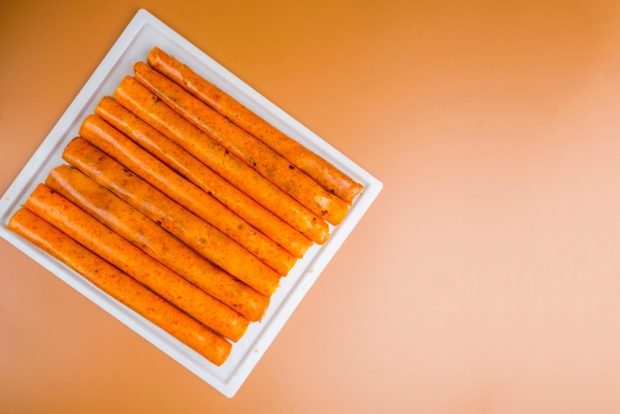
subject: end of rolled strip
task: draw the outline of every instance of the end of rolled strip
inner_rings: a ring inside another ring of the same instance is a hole
[[[163,50],[156,46],[148,53],[147,58],[147,62],[152,65],[159,59],[160,59],[162,55],[166,57],[167,53],[163,51]]]
[[[229,345],[223,345],[216,348],[216,352],[213,352],[208,355],[205,355],[211,362],[218,366],[220,366],[224,364],[228,358],[232,350],[232,344],[226,341],[224,342]]]

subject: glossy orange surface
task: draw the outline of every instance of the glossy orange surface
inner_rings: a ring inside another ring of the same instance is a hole
[[[384,182],[383,192],[313,287],[234,399],[228,400],[4,241],[0,241],[0,412],[38,412],[331,413],[616,413],[620,412],[620,254],[620,115],[620,4],[612,2],[541,1],[401,2],[221,2],[203,1],[145,2],[112,0],[104,2],[7,2],[0,4],[0,191],[4,191],[88,78],[139,6],[146,8]]]

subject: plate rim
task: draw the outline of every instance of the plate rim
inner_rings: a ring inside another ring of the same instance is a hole
[[[228,398],[232,398],[237,392],[317,279],[377,197],[383,188],[382,182],[254,89],[145,9],[141,8],[133,17],[89,78],[10,185],[0,200],[0,216],[2,220],[0,227],[0,236],[111,315]],[[346,219],[333,231],[329,241],[330,248],[318,253],[306,271],[301,275],[272,317],[261,330],[254,343],[254,350],[244,355],[227,380],[222,381],[185,356],[173,350],[178,340],[99,289],[92,283],[45,252],[8,230],[8,214],[14,206],[13,200],[37,175],[38,168],[57,144],[58,140],[88,102],[114,65],[132,45],[132,41],[146,25],[151,25],[197,59],[256,100],[257,104],[284,122],[290,125],[317,144],[328,158],[335,158],[364,180],[365,189],[356,200]]]

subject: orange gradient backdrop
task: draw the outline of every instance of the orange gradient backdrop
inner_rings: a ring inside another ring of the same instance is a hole
[[[311,2],[115,1],[97,2],[2,2],[0,8],[0,189],[3,193],[90,75],[139,6],[143,6],[383,181],[384,191],[317,282],[234,399],[225,398],[4,241],[0,241],[0,411],[38,413],[72,412],[293,413],[619,413],[620,407],[620,8],[616,2],[546,1]]]

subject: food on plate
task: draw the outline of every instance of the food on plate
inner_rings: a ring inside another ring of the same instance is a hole
[[[28,210],[21,209],[12,218],[8,224],[8,228],[56,258],[83,276],[103,291],[166,331],[193,349],[218,366],[226,360],[231,350],[230,343],[135,280],[85,248],[65,234]]]
[[[148,194],[140,204],[154,214],[149,218],[138,210],[78,170],[65,165],[57,167],[49,174],[46,184],[111,229],[135,245],[147,254],[250,320],[259,320],[268,305],[269,299],[214,266],[184,243],[161,227],[176,219],[182,220],[183,209],[160,193]],[[204,231],[207,224],[198,218],[198,223],[179,223],[176,227],[184,227],[187,232],[196,231],[209,243],[206,239],[225,238],[220,232]],[[224,260],[228,261],[237,260],[242,262],[247,258],[238,254],[251,255],[245,250],[231,252],[225,244],[221,246],[209,246],[209,254],[220,257],[229,254]],[[92,171],[88,166],[98,162],[92,159],[79,160],[75,155],[80,150],[75,148],[81,143],[88,145],[85,141],[74,140],[65,151],[78,165]],[[130,172],[117,164],[119,170],[116,175],[121,182],[124,176],[130,179],[136,177]],[[107,160],[115,162],[90,146],[96,153],[100,164]],[[134,197],[144,192],[143,182],[138,182],[140,189],[130,197]],[[114,168],[107,171],[108,177],[115,174]],[[202,227],[192,229],[192,224]],[[171,207],[167,213],[163,207]],[[161,221],[162,226],[158,225],[155,221]]]
[[[169,107],[136,80],[126,76],[114,92],[114,98],[122,105],[189,152],[235,186],[316,243],[324,243],[329,236],[329,227],[325,222],[267,180],[224,147],[214,141],[200,130]]]
[[[277,129],[216,86],[197,74],[193,70],[159,48],[155,47],[148,55],[148,63],[158,71],[186,89],[199,99],[270,147],[329,191],[350,204],[364,187],[352,179],[325,160],[285,134]]]
[[[344,218],[349,208],[347,203],[327,191],[311,178],[262,142],[192,95],[180,86],[156,71],[143,62],[138,62],[134,66],[136,80],[145,86],[160,99],[186,119],[203,131],[210,137],[238,157],[272,183],[288,194],[316,215],[335,225],[339,224]]]
[[[131,243],[101,223],[71,202],[44,184],[39,184],[27,200],[24,206],[29,210],[63,232],[83,246],[125,272],[211,329],[235,341],[242,336],[248,325],[248,321],[231,308],[223,304],[143,252]]]
[[[269,262],[275,260],[279,257],[269,257],[266,252],[281,251],[286,258],[286,252],[255,229],[211,196],[175,172],[96,115],[89,115],[83,123],[80,129],[80,136],[84,138],[167,195],[237,242],[245,247],[253,254],[259,258]],[[276,287],[277,273],[271,269],[272,279]],[[270,269],[266,268],[261,272],[268,275]]]
[[[106,121],[144,148],[215,198],[268,237],[296,257],[301,258],[312,243],[309,239],[232,185],[182,148],[164,136],[109,97],[104,97],[94,111]],[[293,258],[283,258],[280,262],[274,263],[274,269],[281,274],[286,274],[295,263]],[[277,254],[272,252],[266,254],[275,258]]]
[[[141,62],[134,64],[135,79],[127,75],[114,90],[113,97],[104,97],[80,125],[79,135],[67,144],[61,157],[70,164],[53,167],[44,184],[39,184],[8,223],[8,228],[76,271],[100,289],[155,324],[218,366],[226,362],[234,343],[243,337],[251,323],[263,319],[282,276],[286,276],[314,243],[324,244],[330,236],[330,225],[340,224],[364,186],[268,123],[239,102],[160,49],[155,47],[148,55],[148,64]]]

